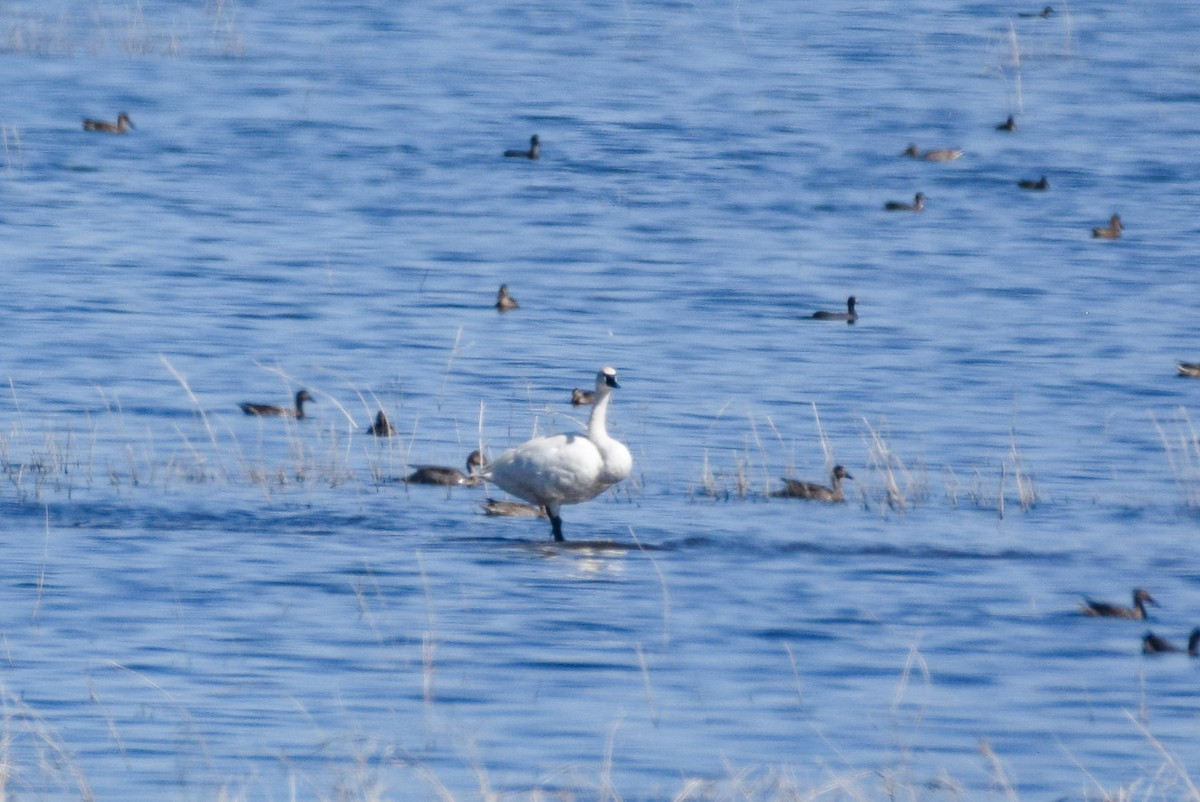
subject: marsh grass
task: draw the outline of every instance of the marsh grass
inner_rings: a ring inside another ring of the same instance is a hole
[[[1193,511],[1200,510],[1200,435],[1191,420],[1187,410],[1181,407],[1174,418],[1163,423],[1151,415],[1152,421],[1161,439],[1177,490],[1185,507]]]
[[[139,0],[121,2],[97,2],[86,5],[45,3],[31,11],[17,13],[6,12],[0,35],[0,47],[8,52],[58,56],[88,55],[97,56],[115,52],[128,57],[158,57],[175,58],[194,54],[239,57],[244,54],[245,44],[239,25],[235,4],[230,0],[217,0],[188,8],[143,3]]]
[[[886,420],[874,425],[865,419],[860,420],[865,457],[861,463],[839,455],[815,404],[811,407],[816,440],[825,463],[820,475],[827,478],[835,464],[845,464],[855,478],[844,486],[848,502],[886,513],[901,513],[932,501],[930,469],[923,461],[902,459],[893,443],[893,437]],[[777,488],[773,482],[776,471],[772,466],[781,462],[786,467],[778,473],[790,478],[804,473],[797,469],[797,442],[787,440],[772,418],[764,420],[772,438],[762,438],[759,423],[751,416],[740,448],[729,450],[725,461],[714,458],[714,449],[706,445],[699,457],[699,480],[688,486],[686,495],[721,501],[767,499]],[[1035,478],[1012,432],[1008,453],[997,462],[977,464],[969,469],[970,481],[964,484],[953,465],[941,468],[944,496],[953,509],[967,503],[981,509],[994,510],[1001,519],[1014,509],[1028,513],[1042,500]],[[1200,508],[1200,441],[1193,432],[1182,442],[1190,444],[1188,462],[1195,465],[1193,485],[1197,504]],[[815,469],[809,469],[811,479],[820,480]],[[777,451],[787,455],[781,460],[776,456]]]
[[[16,126],[0,125],[0,144],[3,150],[5,171],[10,177],[15,173],[23,172],[25,164],[20,132]]]

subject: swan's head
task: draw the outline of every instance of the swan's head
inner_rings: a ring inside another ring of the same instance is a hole
[[[468,475],[473,475],[481,471],[486,466],[486,461],[481,451],[477,449],[471,452],[467,459],[466,465],[468,469]]]
[[[617,376],[616,369],[610,366],[606,366],[601,369],[597,375],[596,383],[597,393],[602,392],[606,394],[612,389],[618,389],[620,386],[617,381]]]
[[[842,465],[836,465],[833,470],[834,477],[838,479],[852,479],[854,478]]]
[[[304,402],[315,402],[315,399],[310,395],[308,391],[302,389],[296,393],[296,405],[299,406]]]

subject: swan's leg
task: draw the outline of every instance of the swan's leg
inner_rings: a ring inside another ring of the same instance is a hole
[[[564,538],[562,532],[562,520],[559,514],[560,508],[557,504],[553,505],[547,504],[545,508],[552,525],[553,540],[557,542],[563,542]]]

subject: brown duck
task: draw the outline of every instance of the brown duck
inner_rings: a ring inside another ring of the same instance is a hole
[[[1110,617],[1130,619],[1147,619],[1148,615],[1145,607],[1147,603],[1158,606],[1157,602],[1146,589],[1137,588],[1132,593],[1133,605],[1130,607],[1087,599],[1081,604],[1082,612],[1085,616],[1102,617]]]
[[[464,485],[476,485],[479,481],[478,471],[486,463],[479,450],[475,450],[468,456],[466,464],[468,470],[466,474],[456,468],[430,465],[419,466],[402,481],[408,484],[420,484],[449,486]]]
[[[498,291],[496,303],[494,305],[497,310],[502,313],[519,307],[517,300],[509,294],[508,288],[506,284],[502,284]]]
[[[785,488],[773,494],[777,497],[797,498],[830,502],[843,502],[845,498],[841,483],[843,479],[853,479],[853,476],[846,471],[842,465],[836,465],[831,472],[832,487],[828,487],[815,483],[792,479],[784,478]]]
[[[486,515],[491,516],[514,517],[547,517],[544,508],[521,503],[488,498],[481,504]]]
[[[910,144],[910,146],[904,151],[902,155],[921,160],[937,162],[945,162],[959,159],[964,153],[963,149],[951,148],[935,149],[921,152],[915,144]]]
[[[130,129],[135,128],[126,112],[120,112],[117,118],[117,123],[112,123],[107,121],[92,119],[83,119],[83,129],[86,131],[101,132],[119,134],[124,134]]]
[[[1113,214],[1110,220],[1109,226],[1092,228],[1092,238],[1111,239],[1116,239],[1120,237],[1123,226],[1122,222],[1118,214]]]
[[[296,394],[294,408],[290,408],[264,404],[246,403],[238,404],[246,415],[286,417],[300,419],[306,416],[302,405],[306,402],[316,402],[307,390],[301,389]]]

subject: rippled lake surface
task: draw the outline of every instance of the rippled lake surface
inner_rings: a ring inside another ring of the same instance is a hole
[[[193,2],[0,4],[3,290],[0,294],[2,582],[3,787],[19,799],[783,799],[794,793],[872,798],[1195,798],[1181,771],[1200,778],[1199,660],[1139,653],[1146,623],[1082,617],[1083,596],[1127,603],[1134,586],[1152,589],[1154,631],[1180,644],[1200,619],[1200,456],[1192,423],[1200,382],[1173,376],[1176,360],[1200,360],[1195,311],[1200,160],[1200,5],[1066,2],[1044,19],[1040,3],[536,2],[512,4]],[[567,402],[606,363],[621,372],[609,427],[634,453],[634,477],[595,501],[565,510],[566,545],[554,546],[544,519],[485,517],[479,503],[499,489],[410,487],[398,481],[416,464],[458,465],[480,443],[493,455],[537,432],[579,430],[588,412]],[[852,472],[844,506],[772,497],[785,476],[822,480],[836,462]],[[316,397],[303,421],[246,417],[238,402],[286,403],[303,386]],[[84,133],[79,120],[125,110],[137,128],[125,136]],[[906,145],[964,148],[963,158],[943,164],[900,157]],[[808,319],[858,297],[857,325]],[[380,408],[400,432],[384,440],[365,433]],[[1126,226],[1116,242],[1090,237],[1116,211]],[[882,210],[919,192],[928,197],[921,215]],[[502,316],[491,305],[504,282],[522,306]],[[540,135],[538,161],[502,157]],[[1046,175],[1050,191],[1027,192],[1015,182]]]

